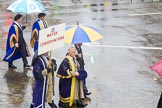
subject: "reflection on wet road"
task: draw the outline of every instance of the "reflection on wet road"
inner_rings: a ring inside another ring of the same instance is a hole
[[[24,96],[25,92],[26,94],[26,87],[29,81],[29,77],[27,75],[25,71],[26,71],[28,70],[24,70],[24,72],[20,73],[15,71],[11,69],[9,69],[5,74],[4,78],[6,79],[6,83],[9,90],[10,95],[9,93],[8,96],[8,101],[11,105],[12,104],[16,106],[20,106],[18,105],[22,104],[23,101],[25,97]]]
[[[46,6],[47,19],[50,26],[57,24],[64,23],[68,25],[76,25],[77,20],[81,24],[93,26],[101,30],[103,34],[104,38],[96,43],[86,44],[83,45],[83,51],[85,60],[86,68],[88,72],[87,86],[92,93],[93,94],[89,96],[91,101],[86,108],[126,108],[155,108],[157,104],[161,89],[161,85],[162,79],[149,68],[153,63],[161,59],[162,50],[149,50],[128,48],[102,47],[105,46],[123,46],[146,47],[161,47],[162,43],[162,18],[161,13],[162,9],[161,7],[162,3],[154,0],[131,0],[60,0],[39,0]],[[21,59],[14,62],[18,66],[18,70],[9,70],[6,62],[0,62],[0,83],[1,81],[0,90],[0,107],[5,108],[24,108],[25,106],[29,107],[32,99],[32,89],[31,84],[32,70],[23,70]],[[2,59],[5,53],[5,45],[8,29],[15,13],[7,12],[6,9],[13,0],[7,1],[1,0],[0,9],[1,9],[0,14],[0,38],[1,36],[0,45],[0,59]],[[33,13],[28,15],[29,22],[28,27],[24,32],[24,35],[28,45],[31,34],[31,27],[33,23],[37,18],[37,13]],[[69,45],[53,50],[53,55],[57,60],[58,66],[66,54]],[[54,98],[57,105],[58,101],[58,77],[55,80],[55,94]],[[33,49],[30,48],[31,52],[33,56]],[[31,56],[29,60],[31,63]],[[46,108],[49,108],[48,104]],[[78,108],[76,105],[74,108]]]

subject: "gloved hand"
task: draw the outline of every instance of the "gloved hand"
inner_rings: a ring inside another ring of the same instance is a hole
[[[48,71],[49,70],[45,69],[42,71],[42,75],[45,76],[47,75]]]
[[[56,60],[55,59],[51,59],[51,61],[53,65],[56,64]]]
[[[57,64],[56,64],[54,65],[53,66],[55,72],[57,69]]]
[[[55,59],[53,59],[51,60],[52,64],[51,64],[55,72],[57,69],[57,64]]]
[[[48,73],[52,72],[52,68],[47,68],[47,73]]]

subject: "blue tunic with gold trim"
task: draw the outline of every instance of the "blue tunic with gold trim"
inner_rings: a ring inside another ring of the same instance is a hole
[[[75,72],[76,70],[75,65],[73,61],[73,58],[69,56],[66,56],[66,57],[62,62],[60,66],[56,75],[56,76],[60,78],[59,82],[59,86],[60,102],[62,103],[66,106],[72,106],[74,99],[74,95],[75,83],[76,77],[72,76],[70,72],[70,71],[74,71]]]
[[[39,30],[41,30],[48,27],[48,24],[46,20],[44,21],[42,21],[38,19],[38,20],[34,22],[32,29],[32,34],[30,42],[31,47],[34,48],[34,51],[35,53],[38,48],[38,44],[39,34]]]
[[[19,34],[20,30],[19,32],[20,29],[19,29],[17,24],[13,23],[10,28],[9,31],[7,40],[6,45],[6,54],[3,60],[7,62],[12,62],[10,61],[15,60],[20,58],[23,56],[19,53],[15,53],[16,49],[17,48],[13,45],[15,45],[14,41],[19,42],[20,37]],[[25,52],[26,56],[26,57],[31,55],[30,54],[30,53],[26,44],[24,40],[24,43],[26,47],[25,49],[26,53]],[[22,36],[21,38],[23,38]]]

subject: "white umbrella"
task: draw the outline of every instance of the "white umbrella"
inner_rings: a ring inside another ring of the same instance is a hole
[[[44,6],[39,2],[35,0],[18,0],[14,2],[6,9],[13,12],[27,13],[25,14],[37,12],[41,12],[45,10]]]

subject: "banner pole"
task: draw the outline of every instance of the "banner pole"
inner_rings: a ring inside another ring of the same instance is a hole
[[[49,61],[48,68],[52,68],[52,69],[50,73],[48,73],[48,85],[47,96],[46,100],[47,102],[52,104],[53,100],[54,92],[54,71],[53,67],[54,68],[52,64],[51,66],[52,62],[52,51],[49,51],[50,55],[49,53]]]

